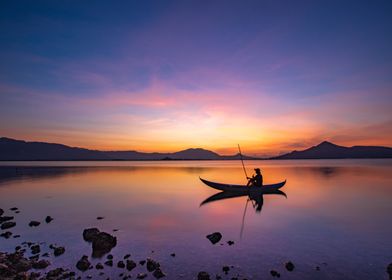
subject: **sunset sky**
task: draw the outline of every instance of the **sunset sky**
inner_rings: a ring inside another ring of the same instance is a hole
[[[73,146],[108,150],[175,151],[192,147],[201,147],[225,154],[235,153],[238,142],[246,154],[270,155],[307,147],[327,140],[343,145],[392,145],[392,1],[122,1],[8,1],[1,4],[0,13],[0,135],[18,139],[61,143]]]

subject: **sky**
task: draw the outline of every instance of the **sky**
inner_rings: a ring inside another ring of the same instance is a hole
[[[342,145],[392,145],[392,1],[88,1],[39,1],[7,1],[0,5],[0,136],[33,141],[53,142],[92,149],[154,151],[164,152],[200,147],[224,154],[237,153],[237,144],[241,145],[244,153],[254,155],[273,155],[314,145],[326,140]]]

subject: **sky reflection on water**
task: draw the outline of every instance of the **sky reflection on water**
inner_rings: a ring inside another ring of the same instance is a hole
[[[84,242],[81,235],[84,228],[95,226],[118,237],[118,246],[111,251],[118,259],[129,252],[136,261],[151,256],[160,261],[169,279],[176,279],[180,275],[185,279],[193,279],[201,269],[214,273],[221,273],[221,266],[227,264],[234,265],[231,276],[239,275],[256,279],[269,277],[269,269],[276,269],[290,279],[386,279],[385,267],[392,261],[392,227],[390,223],[390,214],[392,210],[391,160],[358,161],[302,161],[246,162],[249,173],[252,167],[262,167],[265,183],[275,183],[287,179],[287,184],[282,188],[288,198],[276,195],[264,196],[264,205],[261,213],[256,213],[248,204],[242,240],[239,236],[247,197],[240,197],[214,202],[200,207],[200,203],[217,192],[199,182],[199,176],[213,181],[244,184],[244,175],[240,162],[162,162],[76,163],[68,162],[62,167],[40,162],[40,167],[25,162],[23,167],[0,167],[0,208],[7,209],[16,205],[22,212],[16,215],[17,226],[11,232],[22,235],[20,239],[0,239],[0,250],[11,250],[21,241],[42,241],[66,246],[66,253],[54,260],[54,264],[74,266],[81,255],[91,253],[90,245]],[[49,214],[56,220],[33,229],[26,226],[30,220],[42,220]],[[205,235],[219,230],[223,235],[222,244],[211,245]],[[289,260],[297,264],[294,272],[285,272],[282,263]],[[118,276],[118,268],[113,268],[109,273]],[[231,247],[225,243],[233,239],[236,243]],[[172,252],[177,253],[175,258],[169,257]],[[99,216],[103,216],[104,220],[95,220]],[[320,272],[314,269],[320,265]]]

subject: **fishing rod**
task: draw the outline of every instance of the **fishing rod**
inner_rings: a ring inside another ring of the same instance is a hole
[[[240,157],[242,164],[244,172],[246,176],[247,181],[248,180],[248,176],[244,165],[241,149],[239,143],[238,146]]]

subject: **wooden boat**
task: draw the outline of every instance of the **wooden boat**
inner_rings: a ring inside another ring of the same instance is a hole
[[[199,178],[203,183],[212,188],[224,191],[233,192],[238,192],[247,193],[257,191],[261,191],[266,193],[269,191],[275,191],[281,188],[285,185],[286,181],[286,180],[282,182],[274,184],[264,185],[260,187],[252,186],[253,187],[248,187],[245,185],[224,184],[220,183],[213,182],[200,178]]]

